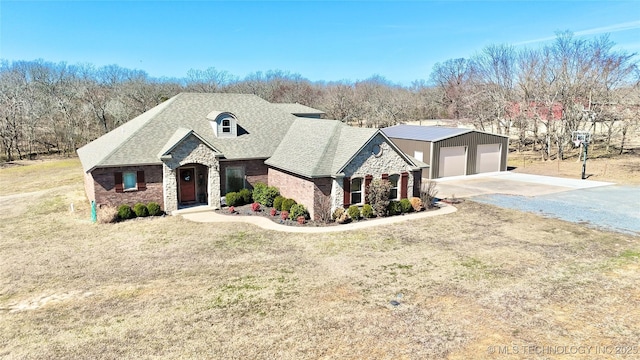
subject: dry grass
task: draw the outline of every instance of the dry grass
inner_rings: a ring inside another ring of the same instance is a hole
[[[602,150],[596,150],[588,157],[586,169],[586,173],[590,180],[613,182],[623,184],[640,185],[640,154],[636,154],[630,153],[619,156],[611,156],[602,152]],[[555,160],[545,161],[541,161],[539,153],[526,152],[518,153],[514,152],[509,154],[508,165],[517,168],[513,171],[533,174],[565,177],[572,178],[580,178],[582,171],[582,161],[578,161],[577,150],[570,152],[567,160],[560,162]]]
[[[82,197],[82,183],[52,189],[45,195],[23,195],[19,201],[26,204],[20,213],[6,212],[0,200],[0,330],[0,358],[240,358],[352,358],[416,358],[489,359],[522,358],[489,353],[490,346],[566,346],[638,345],[640,316],[640,239],[467,201],[455,214],[348,233],[316,235],[282,234],[245,226],[190,223],[179,217],[149,218],[113,224],[90,225],[88,204],[76,201]],[[59,172],[80,171],[76,163]],[[74,200],[76,213],[70,213],[67,205]],[[608,358],[592,354],[576,358]],[[539,355],[526,358],[564,358]],[[28,184],[33,175],[19,179]]]

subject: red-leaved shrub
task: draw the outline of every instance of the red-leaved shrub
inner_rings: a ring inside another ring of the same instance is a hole
[[[255,202],[251,204],[252,211],[256,212],[260,211],[260,204],[256,202]]]

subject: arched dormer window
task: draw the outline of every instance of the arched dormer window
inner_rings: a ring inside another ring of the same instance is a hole
[[[237,120],[234,114],[227,112],[213,111],[207,115],[207,119],[210,120],[214,133],[216,137],[237,137]]]

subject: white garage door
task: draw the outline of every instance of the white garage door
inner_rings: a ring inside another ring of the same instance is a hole
[[[500,171],[501,149],[501,144],[483,144],[477,146],[477,155],[476,172],[479,173],[493,172]]]
[[[440,148],[439,165],[439,172],[438,177],[444,177],[465,175],[466,171],[466,146],[459,146],[457,147],[446,147]]]

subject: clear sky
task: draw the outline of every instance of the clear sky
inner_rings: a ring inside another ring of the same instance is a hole
[[[487,45],[507,43],[522,46],[537,47],[553,38],[556,31],[569,30],[577,34],[591,37],[608,32],[619,49],[640,53],[640,1],[406,1],[292,1],[286,2],[264,1],[15,1],[0,0],[0,58],[7,60],[32,60],[40,58],[51,62],[91,63],[97,66],[112,64],[145,71],[152,77],[185,77],[188,70],[212,67],[242,77],[252,72],[278,69],[298,73],[311,80],[361,80],[376,74],[406,86],[417,79],[428,79],[434,64],[454,58],[469,57]]]

